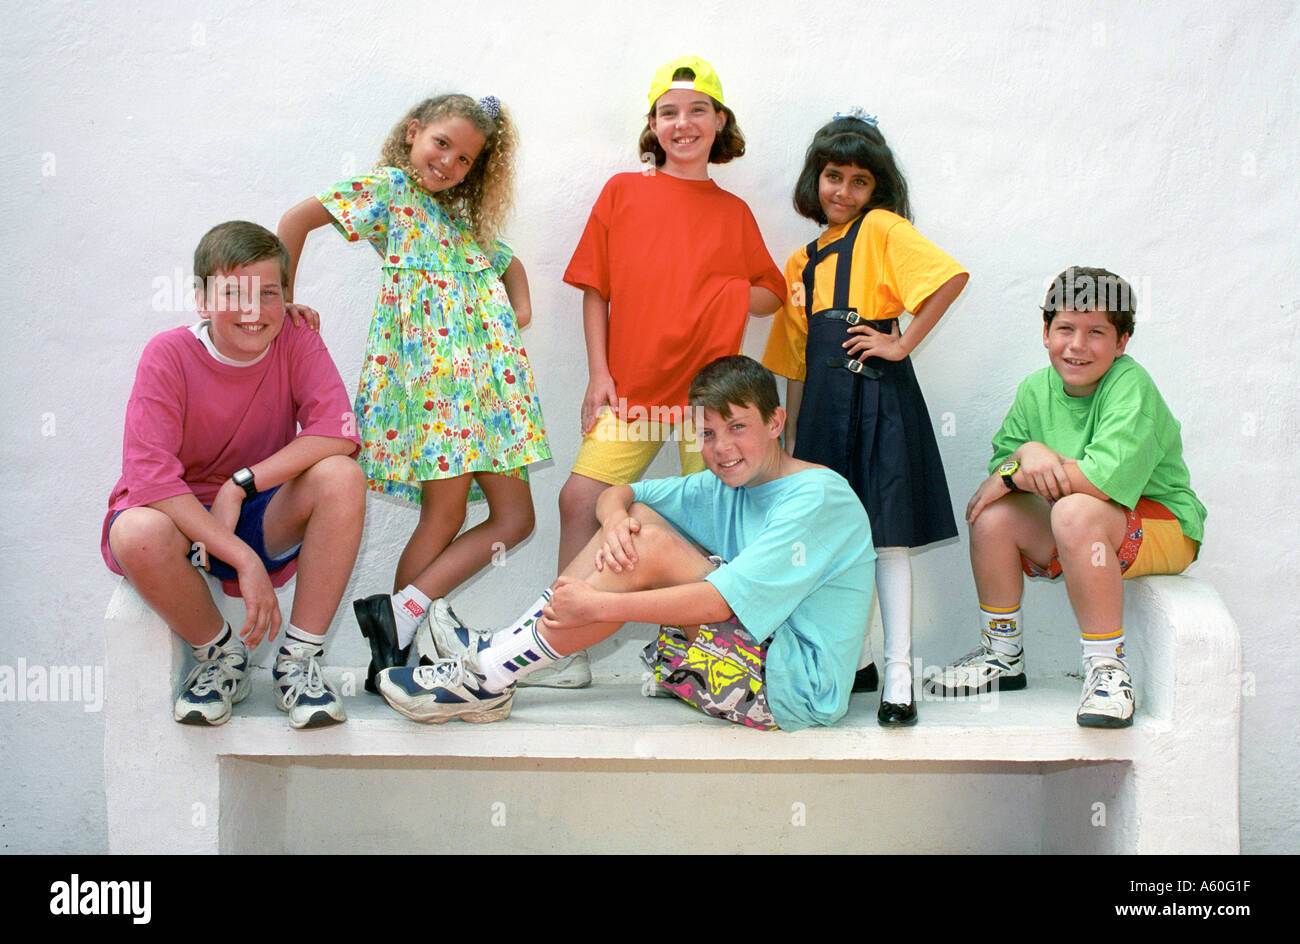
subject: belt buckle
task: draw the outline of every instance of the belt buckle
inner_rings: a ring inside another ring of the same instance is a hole
[[[852,373],[857,374],[861,374],[864,366],[860,360],[849,358],[844,366],[848,370]]]
[[[855,326],[865,320],[853,309],[849,309],[844,319],[848,325]]]

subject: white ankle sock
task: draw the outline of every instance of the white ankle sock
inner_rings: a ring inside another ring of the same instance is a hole
[[[286,632],[286,642],[291,641],[308,643],[314,645],[321,650],[322,655],[326,636],[308,632],[290,623]]]
[[[501,691],[533,671],[557,660],[559,656],[547,646],[539,631],[541,611],[551,598],[549,587],[514,623],[492,635],[489,643],[477,652],[477,661],[489,689]]]
[[[876,583],[884,632],[884,674],[881,700],[896,704],[910,704],[913,696],[912,684],[911,613],[911,574],[909,549],[905,547],[877,548]]]
[[[1117,632],[1109,634],[1092,636],[1082,633],[1082,647],[1085,668],[1089,668],[1092,661],[1098,659],[1104,659],[1118,661],[1121,665],[1125,665],[1124,640],[1124,632],[1121,627]]]
[[[1012,657],[1019,656],[1022,652],[1021,608],[1019,603],[1013,608],[987,606],[981,603],[979,621],[984,644],[988,648],[998,653]]]
[[[402,590],[392,595],[391,600],[396,626],[398,647],[403,649],[410,645],[418,628],[433,601],[412,583]]]

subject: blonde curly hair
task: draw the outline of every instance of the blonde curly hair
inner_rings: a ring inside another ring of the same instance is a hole
[[[502,104],[497,115],[490,115],[479,102],[463,94],[446,94],[425,100],[413,108],[396,124],[383,145],[378,166],[397,167],[405,172],[413,185],[420,186],[420,177],[410,160],[410,145],[407,141],[407,128],[413,120],[422,128],[430,122],[451,116],[463,117],[485,136],[484,145],[468,174],[458,185],[432,195],[446,209],[464,218],[480,247],[489,250],[502,229],[513,204],[513,188],[518,147],[517,127]]]

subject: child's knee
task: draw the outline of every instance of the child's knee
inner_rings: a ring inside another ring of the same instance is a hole
[[[155,568],[165,562],[175,562],[183,559],[190,546],[189,540],[182,534],[168,515],[156,509],[142,506],[125,510],[114,520],[109,533],[109,545],[118,564],[129,573],[132,569]]]
[[[352,458],[341,455],[332,455],[322,459],[304,473],[310,475],[320,486],[329,497],[331,502],[364,503],[366,484],[365,476],[357,462]]]
[[[1061,498],[1052,505],[1050,518],[1053,536],[1057,547],[1063,554],[1073,550],[1091,551],[1092,545],[1100,539],[1107,539],[1112,526],[1117,525],[1122,528],[1123,513],[1108,502],[1086,494],[1076,493]]]
[[[595,519],[596,500],[606,486],[581,476],[572,474],[560,491],[558,502],[559,511],[563,520]]]

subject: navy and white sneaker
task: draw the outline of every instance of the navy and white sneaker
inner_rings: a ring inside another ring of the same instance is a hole
[[[1024,662],[1023,653],[1010,656],[982,646],[942,670],[939,675],[926,681],[926,692],[945,697],[957,697],[983,694],[991,690],[1006,691],[1022,690],[1027,687],[1027,679],[1024,673]]]
[[[419,665],[430,665],[440,660],[448,659],[455,660],[472,649],[478,653],[490,643],[491,634],[469,628],[459,619],[445,599],[434,600],[428,612],[428,619],[419,629],[415,638]]]
[[[467,652],[456,658],[441,659],[428,665],[385,669],[377,678],[379,693],[396,711],[417,722],[439,724],[458,718],[469,723],[485,723],[503,720],[510,715],[515,688],[512,684],[503,693],[487,689],[473,654]]]
[[[231,716],[233,706],[248,697],[251,685],[248,649],[239,641],[233,645],[228,643],[228,649],[213,645],[194,650],[197,664],[190,672],[174,705],[174,720],[184,724],[218,726],[227,722]]]
[[[1118,728],[1131,726],[1135,707],[1135,701],[1131,677],[1125,666],[1117,661],[1108,659],[1095,659],[1089,664],[1076,720],[1079,725],[1091,727]]]
[[[318,660],[323,651],[319,645],[289,639],[279,650],[272,673],[275,687],[277,708],[288,713],[290,726],[295,729],[321,727],[345,722],[347,718],[340,695],[324,680]]]

